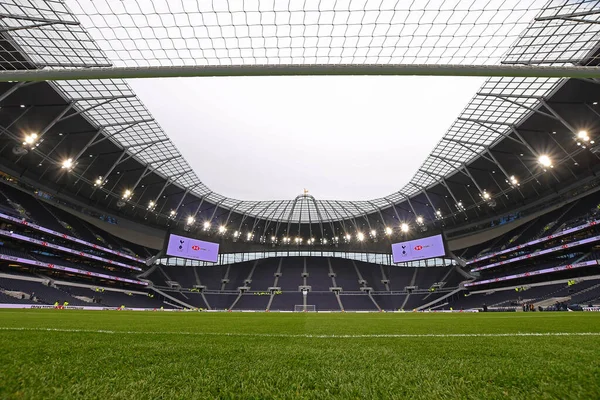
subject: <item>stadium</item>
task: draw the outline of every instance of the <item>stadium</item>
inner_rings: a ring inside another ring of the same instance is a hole
[[[465,1],[319,0],[300,1],[92,0],[2,0],[0,8],[0,399],[156,398],[339,398],[495,398],[594,399],[600,397],[600,50],[600,0]]]

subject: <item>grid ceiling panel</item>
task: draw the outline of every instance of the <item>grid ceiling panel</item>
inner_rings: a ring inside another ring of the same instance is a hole
[[[24,28],[41,21],[45,26],[6,31],[34,67],[185,65],[235,65],[298,63],[307,64],[371,63],[484,64],[514,63],[579,64],[597,44],[600,31],[600,0],[555,1],[537,0],[530,2],[507,0],[476,3],[471,0],[401,2],[389,0],[355,2],[329,0],[294,2],[290,0],[262,1],[176,1],[48,0],[5,0],[0,3],[0,12],[7,14],[0,22],[3,29]],[[563,81],[544,78],[489,78],[466,107],[413,177],[400,191],[369,202],[330,201],[301,197],[295,200],[259,202],[230,199],[209,190],[190,167],[124,80],[85,80],[54,83],[67,99],[76,100],[75,109],[84,110],[108,99],[112,100],[83,114],[116,143],[137,153],[135,158],[156,168],[155,172],[211,202],[253,216],[285,221],[290,213],[293,221],[315,221],[319,213],[324,220],[359,217],[402,201],[439,181],[439,177],[454,173],[461,164],[467,164],[502,136],[509,124],[515,124],[539,104],[538,98],[550,94]],[[27,68],[22,62],[0,60],[1,68]],[[578,22],[568,15],[585,12],[588,23]],[[144,143],[166,140],[142,151]],[[471,151],[451,140],[469,143]],[[463,119],[486,121],[482,124]]]

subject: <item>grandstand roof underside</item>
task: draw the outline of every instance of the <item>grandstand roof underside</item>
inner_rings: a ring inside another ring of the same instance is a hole
[[[357,229],[397,225],[403,221],[414,222],[416,214],[425,218],[425,223],[439,224],[435,211],[440,211],[446,226],[497,214],[570,183],[589,177],[598,164],[596,155],[576,144],[575,134],[582,129],[596,135],[600,122],[600,87],[596,80],[543,78],[491,78],[487,80],[406,186],[386,197],[365,201],[326,201],[307,195],[281,201],[241,201],[213,192],[201,182],[202,171],[193,171],[126,82],[118,79],[24,83],[0,83],[0,158],[5,169],[39,180],[51,188],[127,216],[168,221],[170,211],[176,211],[176,220],[184,224],[189,215],[197,220],[252,231],[259,227],[264,235],[291,224],[329,225],[341,221]],[[456,1],[467,22],[458,23],[473,29],[446,37],[438,31],[432,44],[416,39],[417,46],[395,47],[403,63],[423,63],[422,53],[428,63],[563,65],[597,65],[600,27],[600,1],[533,2],[530,8],[514,2],[514,14],[495,12],[482,27],[469,20],[476,11],[485,16],[486,10],[468,10],[466,2]],[[124,19],[127,12],[87,7],[88,1],[12,1],[0,3],[1,48],[0,65],[3,70],[52,68],[154,65],[190,65],[187,57],[158,58],[166,43],[153,37],[138,40],[103,38],[106,28]],[[39,146],[25,156],[12,151],[30,131],[40,134]],[[473,35],[479,39],[462,48],[460,60],[442,56],[455,38],[466,40]],[[158,23],[133,18],[131,24],[148,24],[135,28],[144,32],[152,23],[163,24],[166,17],[187,14],[157,9]],[[414,7],[396,24],[410,28],[413,17],[430,11]],[[496,38],[495,52],[486,52],[482,40],[495,32],[502,31]],[[555,167],[544,172],[537,160],[540,154],[550,154]],[[329,63],[371,63],[368,53],[360,59],[331,58]],[[420,22],[433,32],[450,20],[427,19]],[[283,59],[242,58],[238,63],[285,63]],[[60,166],[65,158],[73,158],[74,168],[68,172]],[[226,63],[209,58],[193,58],[197,64]],[[131,51],[145,43],[160,46],[146,51]],[[89,24],[98,22],[100,16],[109,22],[88,31]],[[340,51],[363,50],[355,41]],[[132,190],[133,196],[122,206],[123,191]],[[204,43],[198,33],[189,52]],[[377,63],[398,62],[391,56],[386,60],[377,57]],[[520,186],[510,185],[511,175],[517,178]],[[435,18],[450,18],[439,9]],[[152,213],[147,212],[150,200],[156,204]],[[298,61],[309,64],[319,61],[306,58]],[[483,190],[491,195],[491,200],[481,197]],[[101,185],[94,186],[97,177],[102,177]],[[512,28],[503,32],[503,21]],[[187,49],[185,41],[173,41]],[[167,35],[175,33],[163,26]],[[378,40],[373,32],[366,36]]]

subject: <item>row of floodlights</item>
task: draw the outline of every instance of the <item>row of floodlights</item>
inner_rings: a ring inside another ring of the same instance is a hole
[[[270,242],[274,244],[278,243],[289,244],[306,244],[310,245],[315,244],[316,239],[312,237],[307,239],[300,237],[293,237],[285,236],[279,239],[275,236],[270,236]],[[339,243],[341,239],[346,242],[351,242],[353,238],[359,242],[365,241],[368,237],[362,232],[358,232],[353,236],[348,233],[341,237],[337,236],[333,237],[329,240],[326,238],[321,238],[320,243],[325,245],[330,241],[335,244]],[[241,231],[235,231],[232,236],[235,239],[245,236],[248,241],[254,240],[255,236],[254,232],[248,232],[244,235]],[[410,226],[406,223],[402,223],[400,226],[400,231],[407,234],[410,230]],[[218,226],[218,232],[221,234],[225,234],[228,229],[224,225]],[[383,232],[387,236],[391,236],[394,230],[390,227],[386,227]],[[210,230],[211,226],[210,222],[207,221],[202,224],[205,231]],[[369,233],[371,238],[375,239],[377,236],[377,231],[372,229]],[[187,225],[191,225],[195,223],[195,219],[190,216],[187,220]],[[267,241],[267,237],[261,236],[259,241],[263,243]],[[422,217],[419,217],[422,221]]]
[[[586,148],[586,144],[594,144],[595,142],[589,135],[587,131],[582,130],[576,134],[577,145]],[[23,145],[32,148],[39,146],[38,141],[39,137],[36,133],[32,133],[25,136]],[[543,154],[538,157],[539,164],[545,169],[554,167],[552,160],[549,155]],[[72,158],[68,158],[62,161],[61,169],[70,170],[74,167],[75,163]],[[505,181],[514,187],[521,186],[518,180],[513,174]],[[490,201],[493,195],[484,189],[479,196],[485,201]],[[94,187],[102,187],[107,181],[101,176],[94,181]],[[133,196],[132,190],[125,189],[122,196],[123,200],[130,200]],[[455,205],[459,211],[466,210],[461,200]],[[153,211],[156,205],[154,201],[150,201],[147,208],[149,211]],[[415,219],[418,225],[424,225],[423,218],[419,216]],[[436,219],[442,219],[441,211],[437,210],[435,213]],[[172,219],[176,218],[176,213],[173,209],[168,216]],[[195,221],[193,217],[188,217],[187,224],[192,225]],[[207,230],[210,228],[210,224],[204,223],[204,229]],[[225,233],[226,229],[220,226],[219,233]],[[360,242],[362,233],[358,233],[357,238]],[[401,226],[403,232],[404,230]]]

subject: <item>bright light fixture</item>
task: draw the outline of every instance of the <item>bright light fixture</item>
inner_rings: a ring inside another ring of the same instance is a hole
[[[587,131],[583,130],[582,130],[578,132],[577,137],[583,139],[587,137],[588,137],[588,135]]]
[[[510,183],[514,186],[518,184],[518,182],[517,178],[513,175],[511,176],[510,177]]]
[[[420,225],[424,223],[424,220],[422,216],[417,216],[416,221],[419,225],[420,223]]]
[[[321,240],[323,244],[327,244],[327,239],[326,238],[322,238],[322,240]]]
[[[132,197],[132,193],[131,190],[127,189],[126,189],[123,194],[123,199],[128,199]]]
[[[385,227],[385,232],[387,236],[388,234],[388,236],[392,234],[393,232],[393,230],[389,227]]]
[[[364,234],[362,232],[358,232],[357,234],[357,238],[359,242],[360,241],[362,242],[364,239]]]
[[[187,220],[187,224],[190,225],[192,225],[195,221],[195,220],[192,216],[188,216]]]
[[[490,198],[491,196],[490,195],[487,191],[483,191],[482,196],[485,200],[491,199]]]
[[[405,223],[402,223],[400,227],[402,232],[406,233],[407,232],[409,231],[409,225]]]
[[[372,237],[376,237],[377,233],[376,230],[371,230],[370,234],[371,234]]]
[[[235,231],[234,233],[234,237],[238,237],[240,233],[239,231]]]
[[[547,155],[541,155],[538,159],[539,163],[543,166],[546,167],[550,167],[552,166],[552,162],[549,156]]]
[[[62,168],[67,169],[71,169],[73,166],[73,161],[70,157],[62,162]]]
[[[351,235],[350,234],[346,234],[345,238],[346,238],[347,241],[350,241],[351,239]]]
[[[253,237],[253,236],[252,232],[248,232],[247,235],[247,240],[251,240]]]
[[[150,201],[148,205],[148,209],[150,209],[154,208],[155,204],[155,202],[154,201]]]
[[[271,241],[274,242],[276,241],[276,237],[275,236],[271,236]]]
[[[218,230],[221,234],[226,232],[226,227],[224,225],[220,225]]]
[[[39,136],[35,133],[31,133],[33,134],[26,135],[24,140],[23,145],[28,145],[33,147],[38,137]]]
[[[101,175],[100,177],[98,177],[95,181],[94,186],[101,186],[103,182],[102,179]]]
[[[176,213],[175,210],[171,210],[170,212],[170,216],[173,217],[177,214]]]
[[[205,230],[206,230],[210,228],[210,223],[209,221],[205,221],[203,224],[204,231]]]

